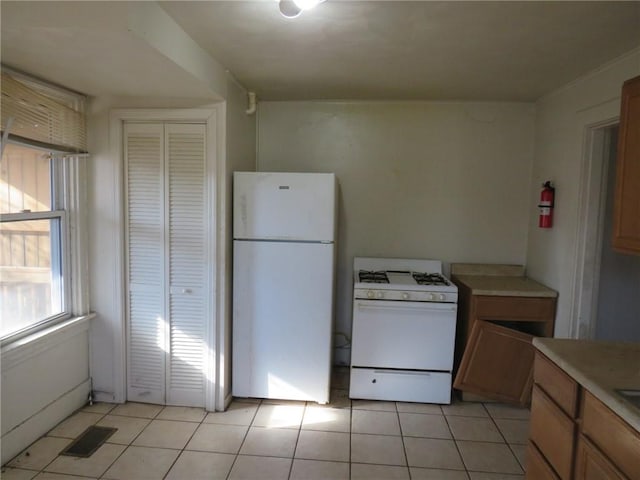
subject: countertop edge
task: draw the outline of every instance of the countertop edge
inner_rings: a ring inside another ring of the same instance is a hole
[[[554,292],[536,291],[504,290],[492,290],[488,289],[472,288],[471,293],[475,295],[497,296],[512,297],[540,298],[556,298],[558,293]]]
[[[601,386],[597,379],[592,378],[581,369],[573,364],[544,343],[550,339],[536,338],[532,339],[534,347],[549,358],[578,383],[609,408],[640,434],[640,414],[636,408],[621,397],[618,396],[609,389]]]
[[[504,275],[481,275],[461,274],[457,273],[451,275],[452,281],[457,284],[459,283],[465,286],[474,295],[514,297],[549,298],[557,298],[558,292],[526,276]]]

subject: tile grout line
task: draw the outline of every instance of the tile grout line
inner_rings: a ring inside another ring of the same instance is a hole
[[[118,461],[131,446],[133,446],[133,442],[138,438],[157,416],[165,407],[162,407],[152,418],[146,417],[129,417],[132,418],[143,418],[149,420],[149,423],[136,435],[134,437],[125,447],[119,455],[110,464],[98,478],[99,479],[103,479],[108,470]],[[126,402],[120,405],[125,405],[129,402],[125,401]],[[116,405],[111,411],[115,410],[117,407]],[[136,403],[135,401],[130,403]]]
[[[348,468],[349,478],[350,480],[352,476],[352,461],[353,443],[352,439],[353,435],[353,428],[352,424],[353,420],[353,408],[352,401],[350,397],[349,397],[349,464]]]
[[[404,435],[402,428],[402,424],[400,418],[400,413],[398,410],[398,402],[394,402],[396,416],[400,433],[401,442],[402,442],[403,451],[405,462],[406,467],[409,478],[411,480],[412,478],[411,470],[409,466],[408,457],[406,450],[405,440]]]
[[[202,419],[189,437],[185,443],[183,447],[179,452],[167,471],[162,478],[163,480],[167,477],[178,460],[186,449],[186,447],[192,439],[198,429],[203,423],[207,416],[207,412],[203,407],[204,415]],[[166,405],[159,413],[158,415],[168,407]],[[170,419],[166,421],[171,421]]]
[[[260,409],[260,407],[264,405],[263,400],[264,399],[260,399],[257,404],[257,407],[250,421],[242,441],[239,446],[234,459],[225,478],[229,480],[234,467],[238,460],[239,454],[240,456],[240,451],[245,442],[249,432],[255,420]],[[233,398],[231,402],[233,404]]]
[[[293,465],[297,448],[299,441],[304,420],[305,415],[307,410],[308,402],[305,402],[298,430],[298,432],[292,455],[291,462],[289,469],[289,473],[287,477],[290,480],[293,469]]]
[[[448,419],[444,409],[441,408],[446,423],[453,442],[457,452],[463,465],[465,474],[466,474],[467,478],[470,478],[469,470],[462,454],[459,447],[455,436],[452,430]]]
[[[483,402],[482,404],[489,415],[489,417],[493,423],[503,439],[509,450],[515,459],[518,465],[521,469],[524,474],[526,471],[524,467],[521,463],[518,457],[513,450],[510,443],[508,442],[506,437],[503,433],[495,419],[491,413],[486,407]]]

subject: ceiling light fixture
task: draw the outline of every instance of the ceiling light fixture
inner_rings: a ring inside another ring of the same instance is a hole
[[[282,15],[287,18],[295,18],[299,16],[303,11],[312,9],[313,8],[320,3],[324,2],[326,0],[279,0],[279,8]]]

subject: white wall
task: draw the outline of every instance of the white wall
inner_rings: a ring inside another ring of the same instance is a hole
[[[98,98],[91,101],[88,119],[89,149],[92,153],[89,169],[88,192],[89,209],[91,213],[89,231],[91,278],[91,306],[97,316],[93,321],[90,335],[91,371],[96,398],[105,401],[125,401],[121,366],[124,324],[125,320],[122,300],[123,265],[117,262],[117,246],[124,241],[123,212],[122,172],[117,158],[113,157],[109,143],[109,113],[116,108],[203,108],[210,104],[210,99],[104,98]],[[217,195],[219,214],[228,217],[230,208],[229,194],[230,176],[227,158],[234,165],[248,159],[248,165],[255,165],[255,117],[245,118],[246,98],[243,90],[232,81],[228,79],[225,126],[228,139],[222,138],[221,161],[223,168],[220,174],[227,180],[219,182]],[[231,287],[230,277],[218,276],[219,288],[224,298],[230,295]],[[220,232],[221,248],[224,253],[230,250],[230,233]],[[231,254],[223,256],[219,272],[230,271]],[[221,304],[221,316],[228,325],[230,305]],[[221,372],[218,379],[227,390],[231,388]],[[219,342],[224,339],[224,324],[219,332]],[[227,218],[218,226],[224,230],[229,222]]]
[[[559,292],[555,331],[556,337],[576,337],[580,335],[578,325],[577,311],[574,307],[574,292],[577,264],[577,251],[583,240],[579,235],[579,222],[581,195],[590,195],[589,191],[580,191],[581,179],[585,172],[590,145],[586,144],[588,128],[604,122],[615,120],[619,115],[621,86],[625,79],[640,75],[640,49],[611,63],[565,87],[544,97],[537,102],[537,110],[535,132],[535,153],[532,187],[529,203],[534,204],[539,197],[539,187],[543,181],[551,179],[556,187],[556,205],[553,229],[545,230],[537,228],[537,215],[531,215],[527,255],[527,271],[529,275],[555,289]]]
[[[232,180],[234,171],[254,171],[256,164],[256,117],[245,113],[247,106],[247,97],[243,89],[229,87],[227,102],[226,160],[223,173],[224,179],[223,199],[219,202],[222,209],[220,226],[224,229],[223,235],[225,240],[223,265],[218,269],[220,281],[226,286],[223,296],[220,300],[221,314],[218,336],[220,342],[224,342],[224,350],[228,354],[221,359],[222,378],[220,380],[227,403],[230,399],[231,391],[231,366],[232,282],[233,244],[232,233]]]
[[[1,405],[1,466],[88,401],[89,387],[88,319],[74,322],[67,322],[54,328],[52,332],[29,341],[24,345],[20,340],[2,350]]]
[[[262,102],[259,106],[258,131],[258,169],[262,171],[336,172],[340,187],[337,304],[336,330],[351,335],[351,304],[352,262],[354,256],[376,256],[438,259],[446,262],[525,263],[528,220],[535,207],[529,198],[533,148],[534,108],[532,104],[515,103],[407,102]],[[337,351],[336,362],[349,362],[348,352]],[[343,343],[343,339],[336,337],[336,342]]]

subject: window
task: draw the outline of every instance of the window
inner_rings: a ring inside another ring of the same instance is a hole
[[[2,159],[0,165],[0,340],[10,341],[75,315],[88,313],[83,276],[86,245],[81,232],[84,206],[82,182],[84,171],[82,152],[84,145],[84,124],[80,130],[74,122],[78,119],[77,112],[71,117],[67,111],[82,103],[81,97],[26,78],[20,75],[10,76],[2,70]]]
[[[56,166],[45,152],[33,148],[9,144],[5,146],[0,171],[0,211],[3,215],[2,228],[0,234],[0,337],[5,337],[48,318],[63,314],[65,309],[63,282],[63,253],[61,238],[61,232],[64,227],[64,211],[56,210],[56,201],[53,195],[56,189],[54,173]]]

